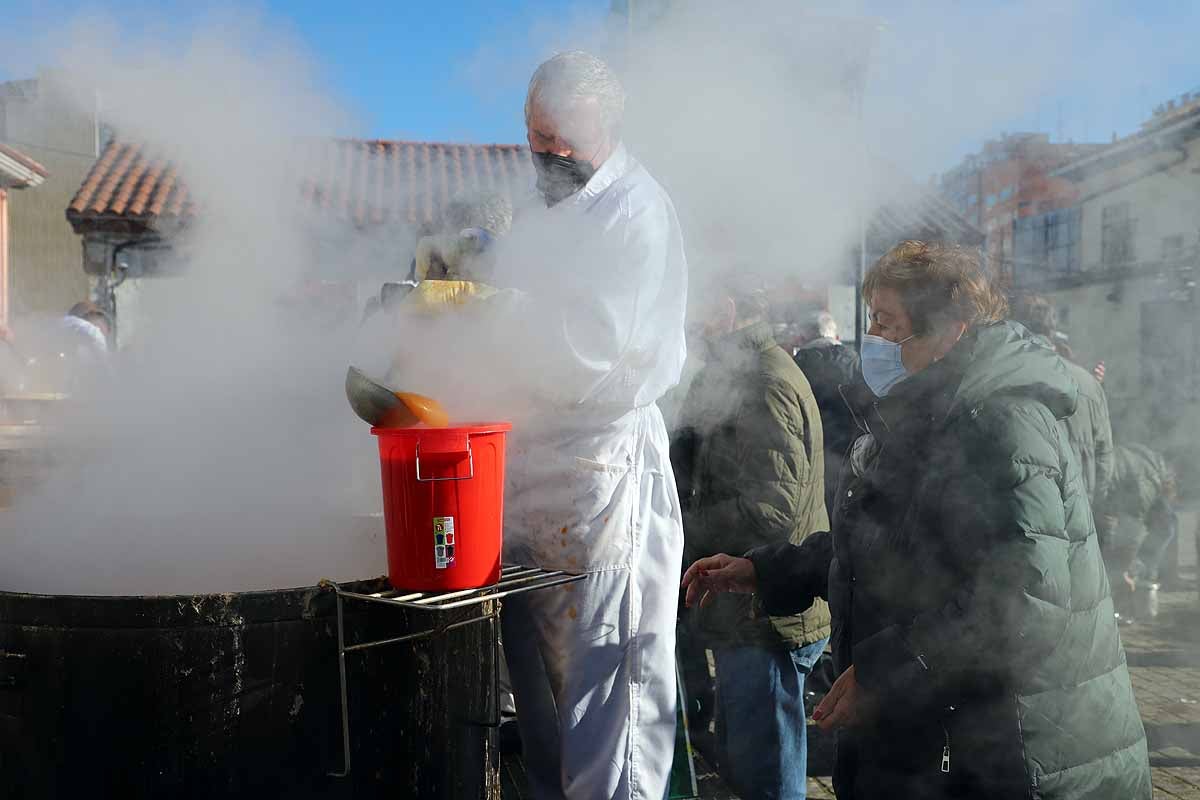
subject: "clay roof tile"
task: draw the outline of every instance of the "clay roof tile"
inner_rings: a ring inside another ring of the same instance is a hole
[[[317,140],[296,143],[291,154],[296,166],[287,172],[298,176],[294,190],[300,205],[361,226],[400,222],[411,224],[435,221],[451,197],[474,190],[500,191],[512,196],[525,192],[532,183],[532,170],[523,145],[479,145],[377,140]],[[67,217],[79,232],[121,222],[136,222],[152,228],[161,223],[187,223],[198,208],[175,164],[161,152],[133,142],[113,141],[107,146],[78,189],[67,210]]]

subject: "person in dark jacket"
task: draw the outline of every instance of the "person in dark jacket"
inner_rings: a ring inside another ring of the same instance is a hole
[[[745,559],[724,555],[698,561],[684,577],[690,603],[723,591],[754,591],[769,613],[783,613],[804,607],[816,596],[828,596],[833,617],[832,643],[841,674],[813,716],[823,728],[839,730],[835,785],[839,800],[944,800],[1150,800],[1152,791],[1145,735],[1133,694],[1080,466],[1058,421],[1074,413],[1079,390],[1059,356],[1020,326],[1002,321],[1005,303],[983,275],[974,251],[938,244],[903,242],[883,257],[869,272],[862,291],[871,309],[871,329],[863,344],[863,374],[873,396],[851,397],[865,434],[856,442],[831,533],[810,535],[800,546],[784,544],[753,549]]]
[[[1173,505],[1176,498],[1176,481],[1173,469],[1163,455],[1141,444],[1117,446],[1114,476],[1109,492],[1099,507],[1098,523],[1107,536],[1107,556],[1115,585],[1124,585],[1133,606],[1122,609],[1122,618],[1153,618],[1157,612],[1157,584],[1159,567],[1170,545],[1177,535],[1178,524]]]
[[[708,291],[705,365],[691,385],[682,413],[682,426],[671,455],[682,491],[685,562],[731,550],[741,552],[761,544],[799,543],[810,534],[830,527],[825,507],[821,417],[813,393],[800,369],[776,342],[766,321],[767,294],[743,274],[727,276]],[[751,597],[727,595],[692,614],[691,632],[700,645],[713,651],[716,670],[717,755],[719,771],[733,790],[743,797],[801,800],[807,795],[805,679],[827,644],[830,628],[828,605],[819,599],[801,613],[771,617],[753,614]]]
[[[1102,385],[1093,373],[1074,363],[1056,346],[1072,378],[1080,389],[1080,399],[1075,413],[1063,420],[1071,446],[1079,461],[1086,491],[1093,507],[1107,495],[1114,471],[1114,445],[1107,401]],[[1053,307],[1045,297],[1026,294],[1015,298],[1012,318],[1043,339],[1051,346],[1060,341],[1057,336],[1057,316]]]
[[[794,360],[808,380],[820,412],[824,434],[825,490],[827,512],[831,514],[844,459],[856,434],[856,426],[841,393],[841,387],[853,385],[860,369],[858,355],[854,348],[845,346],[838,337],[837,323],[829,312],[823,310],[814,319],[806,332],[806,340],[795,352]]]

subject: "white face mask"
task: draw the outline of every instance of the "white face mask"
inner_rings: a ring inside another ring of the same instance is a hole
[[[862,368],[864,379],[868,386],[877,397],[885,397],[896,384],[909,376],[902,360],[902,345],[913,338],[915,334],[899,342],[893,342],[882,337],[867,334],[863,336],[861,354]]]

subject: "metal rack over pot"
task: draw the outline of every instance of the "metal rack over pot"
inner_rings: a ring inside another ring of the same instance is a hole
[[[350,774],[351,724],[349,716],[349,690],[345,655],[378,647],[442,635],[452,630],[482,621],[495,625],[498,621],[502,599],[509,596],[581,581],[586,576],[512,564],[502,566],[500,581],[492,585],[474,589],[436,592],[414,592],[398,589],[369,593],[365,593],[344,589],[334,581],[324,580],[319,583],[321,587],[335,592],[343,758],[343,770],[331,774],[335,777],[344,777]],[[347,601],[372,604],[429,614],[428,629],[406,635],[347,644],[347,627],[345,623],[344,606]],[[479,605],[484,605],[484,614],[456,620],[453,611]],[[499,705],[496,701],[490,719],[480,724],[490,727],[499,727]],[[498,669],[499,653],[494,652],[493,669]],[[498,651],[499,636],[492,636],[493,646]]]

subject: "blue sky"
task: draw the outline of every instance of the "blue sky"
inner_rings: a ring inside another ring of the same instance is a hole
[[[1158,102],[1200,85],[1200,58],[1192,56],[1197,4],[1184,2],[1122,3],[1097,0],[979,0],[975,3],[923,2],[919,0],[857,0],[853,2],[815,2],[821,11],[878,17],[887,23],[867,102],[883,117],[890,116],[910,84],[922,83],[920,102],[938,114],[938,93],[956,97],[963,110],[948,112],[970,122],[945,128],[945,136],[911,169],[915,174],[946,168],[998,132],[1035,129],[1075,140],[1103,140],[1132,132]],[[354,122],[347,135],[426,140],[514,142],[523,140],[521,104],[525,80],[538,59],[555,49],[603,38],[610,0],[457,0],[449,2],[267,0],[223,6],[237,10],[233,20],[252,16],[274,37],[288,40],[307,55],[326,91],[351,110]],[[52,42],[67,20],[107,18],[131,43],[151,37],[185,37],[195,26],[210,24],[218,7],[200,2],[0,0],[0,79],[25,77],[52,57]],[[1021,44],[1026,37],[1039,41],[1045,63],[1030,64]],[[992,103],[987,96],[1010,91],[1020,99]],[[941,71],[933,80],[919,71]]]
[[[198,2],[128,0],[104,2],[76,2],[72,0],[0,0],[0,80],[27,77],[48,59],[64,20],[102,18],[115,24],[123,34],[137,41],[156,35],[178,36],[221,17],[225,9],[234,8],[236,18],[257,19],[275,38],[288,39],[306,54],[326,83],[326,90],[355,115],[359,129],[346,133],[383,138],[514,142],[523,139],[522,101],[524,85],[539,56],[579,32],[602,24],[610,5],[604,0],[565,2],[561,0],[458,0],[451,2],[409,2],[405,0],[353,0],[346,2],[287,0],[222,5]],[[493,68],[496,61],[503,61],[503,74]],[[19,30],[32,36],[12,37]]]

